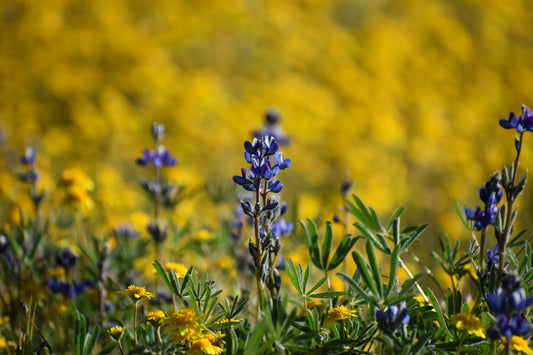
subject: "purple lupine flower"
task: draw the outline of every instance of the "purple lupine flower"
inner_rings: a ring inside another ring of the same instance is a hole
[[[400,326],[409,324],[410,317],[408,313],[408,309],[404,301],[396,305],[389,306],[384,312],[380,308],[376,312],[376,319],[379,325],[393,332],[399,329]]]
[[[273,136],[280,145],[287,145],[290,143],[290,139],[283,130],[280,125],[280,115],[279,111],[274,108],[268,110],[265,114],[265,123],[261,130],[254,132],[254,137],[260,139],[266,136]]]
[[[175,166],[177,163],[177,159],[171,155],[170,150],[166,149],[162,146],[159,146],[156,150],[152,151],[148,149],[143,149],[142,157],[137,159],[136,162],[138,165],[143,166],[151,164],[158,168],[162,166]]]
[[[468,219],[474,221],[474,228],[479,231],[486,229],[489,225],[494,224],[498,213],[498,209],[497,205],[501,202],[503,195],[501,188],[501,176],[499,172],[493,175],[479,190],[479,196],[485,205],[483,210],[478,205],[475,210],[469,208],[465,208],[465,213]]]
[[[529,333],[531,327],[526,317],[522,314],[515,314],[510,317],[504,314],[498,316],[495,324],[487,330],[487,334],[490,338],[494,339],[498,339],[503,336],[509,341],[512,336],[520,336]]]
[[[24,155],[20,157],[20,160],[23,165],[29,165],[33,163],[34,163],[36,156],[36,152],[34,148],[32,147],[27,147]]]
[[[279,236],[284,236],[290,234],[292,231],[294,226],[293,223],[287,223],[284,217],[278,221],[272,224],[272,231],[278,235]]]
[[[522,105],[522,115],[518,116],[511,112],[508,120],[502,119],[499,122],[502,127],[506,129],[516,129],[518,133],[522,133],[526,131],[533,131],[533,115],[528,106]]]

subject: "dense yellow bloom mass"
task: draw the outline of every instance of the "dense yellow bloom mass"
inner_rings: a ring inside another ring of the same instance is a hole
[[[450,317],[450,321],[455,324],[456,328],[465,331],[469,334],[475,335],[482,338],[485,338],[485,330],[481,323],[480,319],[476,316],[470,313],[465,313],[455,314]]]
[[[165,331],[172,334],[171,335],[174,341],[179,344],[185,344],[186,342],[190,342],[198,338],[202,328],[198,321],[199,317],[195,314],[194,310],[187,308],[183,308],[168,315],[163,321],[166,326]]]
[[[122,336],[123,332],[123,328],[120,326],[114,326],[108,330],[108,332],[111,336],[112,337],[117,340]]]

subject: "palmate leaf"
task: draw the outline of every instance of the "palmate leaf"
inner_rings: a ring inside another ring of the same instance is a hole
[[[317,268],[322,269],[320,257],[319,247],[318,234],[316,224],[312,220],[308,218],[307,221],[309,225],[309,229],[304,222],[300,222],[304,230],[309,251],[311,259],[313,263]]]
[[[367,303],[369,304],[373,304],[374,302],[374,298],[370,297],[369,293],[362,288],[354,279],[347,275],[343,273],[337,273],[336,275],[342,279],[343,279],[350,289],[354,292],[363,300]]]
[[[352,238],[347,234],[342,240],[336,250],[331,260],[327,266],[327,271],[333,270],[343,262],[347,254],[348,254],[359,239],[360,238]]]
[[[354,200],[355,204],[349,201],[346,202],[350,208],[351,213],[360,221],[365,225],[371,229],[376,232],[382,232],[384,231],[380,223],[376,213],[371,207],[367,207],[356,195],[352,195]]]

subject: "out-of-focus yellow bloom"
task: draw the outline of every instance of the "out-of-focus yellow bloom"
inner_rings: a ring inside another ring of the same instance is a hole
[[[188,269],[183,265],[178,263],[177,263],[170,262],[165,264],[165,268],[168,272],[171,268],[175,272],[177,277],[184,277]]]
[[[228,255],[224,255],[217,259],[216,263],[216,267],[221,270],[229,270],[233,269],[235,264],[235,260],[232,256]]]
[[[121,337],[123,333],[123,328],[120,326],[115,326],[109,329],[108,328],[108,333],[110,334],[112,338],[118,341]]]
[[[133,284],[130,284],[127,289],[120,291],[119,292],[130,296],[134,301],[138,301],[139,299],[144,298],[151,299],[154,295],[146,290],[146,288],[141,286],[137,286]]]
[[[196,232],[191,235],[191,239],[196,242],[202,242],[209,241],[213,239],[213,235],[207,230],[206,229],[202,229],[202,230]]]
[[[65,200],[66,203],[76,208],[83,210],[91,210],[94,205],[92,198],[88,195],[86,190],[78,186],[71,186],[67,188]]]
[[[214,345],[206,338],[201,338],[192,342],[190,348],[187,352],[187,354],[192,355],[201,355],[205,354],[210,355],[217,355],[223,352],[222,348]]]
[[[10,348],[14,348],[17,346],[15,342],[7,340],[0,334],[0,349],[6,349],[6,350]]]
[[[159,310],[157,311],[149,312],[146,318],[146,323],[149,325],[157,325],[161,323],[165,317],[165,313],[163,311]]]
[[[2,316],[4,317],[0,317],[0,327],[2,327],[8,323],[9,321],[9,317],[7,316]]]
[[[130,217],[130,219],[132,223],[135,230],[140,231],[146,231],[146,227],[149,223],[150,222],[150,218],[146,213],[138,212],[134,212]]]
[[[64,280],[66,280],[66,272],[64,268],[60,266],[56,266],[49,269],[48,272],[49,277],[53,279],[60,278]]]
[[[326,306],[326,305],[322,300],[315,298],[312,299],[306,303],[306,307],[302,307],[300,311],[298,316],[301,317],[305,316],[307,310],[310,310],[316,308],[320,313]]]
[[[350,310],[345,307],[345,306],[342,305],[340,306],[332,309],[328,311],[328,314],[326,318],[323,323],[323,327],[327,329],[331,328],[336,321],[348,319],[350,316],[354,316],[356,312],[354,311],[356,310]]]
[[[90,191],[94,190],[94,182],[82,171],[78,169],[73,168],[64,170],[61,176],[61,183],[66,186],[77,186],[82,189],[86,191]]]
[[[482,338],[485,338],[485,330],[482,325],[480,319],[476,316],[470,313],[464,312],[465,313],[455,314],[450,317],[450,321],[455,324],[457,329],[466,331],[468,334],[475,335]]]
[[[533,355],[533,349],[530,348],[527,341],[521,337],[512,335],[510,343],[511,350],[516,351],[522,352],[529,355]],[[498,351],[500,352],[504,350],[505,348],[505,344],[507,343],[507,339],[505,337],[501,337],[500,341],[503,343],[498,347]]]

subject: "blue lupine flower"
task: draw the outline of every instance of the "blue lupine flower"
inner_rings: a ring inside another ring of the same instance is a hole
[[[408,313],[408,309],[404,301],[396,305],[389,306],[384,313],[380,308],[376,312],[376,319],[379,325],[393,332],[399,329],[400,326],[409,324],[410,317]]]
[[[280,145],[286,145],[290,143],[290,139],[283,130],[279,124],[280,120],[280,112],[273,108],[266,111],[265,117],[265,123],[262,129],[254,132],[254,137],[260,139],[266,136],[273,136]]]
[[[67,271],[71,268],[76,265],[79,260],[79,257],[72,249],[68,248],[63,248],[56,254],[55,259],[57,265],[61,266]]]
[[[529,322],[526,317],[522,314],[518,314],[514,313],[510,318],[503,314],[497,317],[497,322],[491,328],[487,329],[487,335],[491,338],[498,339],[502,336],[509,340],[513,336],[520,336],[529,333],[531,328]]]
[[[501,180],[501,176],[500,173],[495,173],[479,190],[479,196],[485,205],[483,210],[478,205],[475,210],[469,208],[465,208],[465,213],[468,219],[474,221],[474,228],[479,231],[486,229],[490,225],[495,223],[498,212],[498,208],[497,205],[501,202],[503,195],[500,184]]]
[[[283,236],[287,235],[291,233],[293,229],[293,223],[287,223],[285,219],[283,218],[278,221],[272,225],[272,231],[278,235],[279,236]]]
[[[502,127],[506,129],[516,129],[518,133],[522,133],[526,131],[533,131],[533,115],[528,106],[522,105],[522,115],[518,116],[511,112],[508,120],[502,119],[499,122]]]
[[[20,157],[20,160],[22,164],[27,165],[34,163],[36,156],[36,152],[34,148],[32,147],[27,147],[24,155]]]
[[[492,268],[497,266],[499,264],[499,260],[498,245],[496,244],[493,250],[488,249],[486,253],[487,253],[487,270],[491,270]]]
[[[167,166],[175,166],[177,163],[177,159],[171,155],[170,150],[166,149],[162,146],[159,146],[156,150],[152,151],[148,149],[143,149],[142,157],[137,159],[136,162],[138,165],[143,166],[150,164],[152,164],[156,167]]]
[[[505,314],[509,317],[514,312],[520,312],[533,304],[533,297],[526,297],[525,291],[521,286],[521,282],[518,276],[514,274],[506,274],[502,280],[502,287],[497,288],[496,293],[492,293],[487,296],[487,302],[490,310],[495,314]]]

